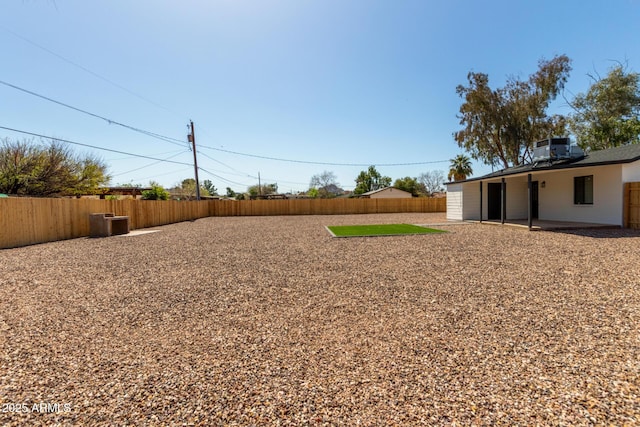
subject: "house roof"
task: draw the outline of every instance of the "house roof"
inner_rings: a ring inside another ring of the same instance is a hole
[[[540,161],[529,164],[516,166],[498,171],[478,177],[470,178],[463,181],[457,181],[454,183],[461,183],[481,180],[502,177],[524,173],[528,173],[540,171],[548,171],[575,168],[629,163],[640,160],[640,144],[631,144],[623,146],[590,152],[584,156],[578,158],[553,161],[549,160]],[[454,182],[448,183],[453,184]]]
[[[151,187],[135,187],[117,186],[112,187],[106,187],[98,189],[98,194],[110,195],[111,194],[124,195],[139,194],[143,191],[151,190]]]
[[[405,191],[394,187],[385,187],[380,189],[374,190],[360,194],[360,196],[366,196],[381,192],[387,190],[392,189],[390,190],[395,190],[399,192],[403,192],[408,194],[412,194],[410,193]]]

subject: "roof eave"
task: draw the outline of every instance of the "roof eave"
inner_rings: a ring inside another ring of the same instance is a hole
[[[456,181],[445,183],[445,185],[465,183],[491,179],[498,179],[500,178],[523,174],[531,174],[569,169],[591,167],[603,166],[619,164],[626,164],[635,162],[640,160],[640,156],[634,158],[628,159],[606,161],[589,163],[580,163],[582,159],[572,163],[568,163],[536,168],[532,167],[526,170],[518,170],[510,171],[506,168],[504,173],[493,173],[461,181]]]

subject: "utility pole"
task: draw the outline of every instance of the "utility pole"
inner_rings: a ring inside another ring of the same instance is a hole
[[[262,191],[260,177],[260,172],[258,172],[258,176],[259,186],[258,191],[259,189],[259,195],[262,195]]]
[[[193,121],[190,121],[190,126],[191,132],[188,136],[188,140],[192,143],[192,147],[194,159],[194,166],[196,186],[196,200],[201,200],[199,183],[198,172],[197,158],[195,140],[194,124]]]

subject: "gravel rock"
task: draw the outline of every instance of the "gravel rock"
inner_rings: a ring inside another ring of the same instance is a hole
[[[445,222],[444,214],[386,214],[378,215],[209,218],[160,227],[157,233],[100,239],[84,238],[0,251],[0,425],[474,425],[640,425],[640,233],[627,230],[592,230],[581,232],[532,232],[515,228],[474,224],[437,226],[449,234],[339,239],[330,237],[325,225],[396,223],[428,224]]]

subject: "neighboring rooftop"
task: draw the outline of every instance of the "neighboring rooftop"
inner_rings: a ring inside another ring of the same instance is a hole
[[[368,196],[381,192],[388,190],[396,190],[396,191],[405,193],[410,194],[409,192],[402,190],[392,186],[388,187],[386,187],[375,190],[369,191],[361,194],[358,196]]]

